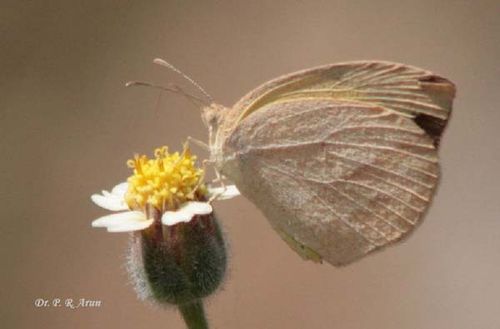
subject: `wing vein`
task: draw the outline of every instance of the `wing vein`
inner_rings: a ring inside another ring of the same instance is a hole
[[[311,189],[306,186],[302,185],[302,187],[307,189],[311,193],[313,194],[318,201],[329,210],[331,211],[334,216],[344,224],[362,237],[369,243],[375,246],[379,245],[369,237],[364,234],[360,231],[351,223],[343,218],[343,216],[337,213],[335,209],[322,199],[320,195],[315,191]],[[292,175],[277,168],[273,166],[268,165],[268,169],[273,170],[287,176],[293,180],[297,181],[297,178]],[[370,225],[366,225],[371,229],[380,235],[388,241],[386,236],[381,232],[375,228]]]
[[[369,202],[373,202],[402,219],[406,222],[414,226],[414,222],[408,218],[397,212],[395,210],[388,207],[384,204],[377,201],[378,200],[371,199],[362,194],[357,194],[356,197],[361,197],[369,201]],[[385,222],[394,227],[401,232],[405,232],[407,230],[404,230],[385,220],[379,215],[378,215],[369,209],[359,204],[351,198],[348,198],[353,202],[357,204],[375,215],[377,217],[381,219]],[[337,189],[333,186],[334,180],[326,182],[324,182],[310,178],[304,178],[307,180],[320,184],[325,184],[332,187],[333,189],[339,193],[343,193]]]
[[[381,167],[374,165],[370,163],[350,158],[344,156],[332,151],[327,152],[334,156],[342,159],[360,164],[380,171],[390,174],[408,181],[412,183],[417,184],[425,188],[430,189],[433,187],[424,183],[401,174]],[[413,168],[408,167],[401,164],[400,165],[400,166],[412,170]]]
[[[417,208],[398,198],[392,195],[374,187],[364,184],[361,183],[348,180],[341,179],[337,179],[336,182],[340,182],[357,186],[363,187],[381,194],[385,195],[390,198],[413,210],[418,213],[422,213],[425,208]]]

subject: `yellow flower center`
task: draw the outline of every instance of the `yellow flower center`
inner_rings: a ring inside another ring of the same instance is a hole
[[[186,145],[181,155],[177,152],[170,154],[168,152],[168,148],[164,146],[155,150],[154,154],[156,158],[150,159],[144,155],[141,156],[137,155],[133,159],[128,161],[127,165],[133,169],[133,175],[128,178],[129,187],[125,195],[125,201],[131,209],[145,209],[148,204],[163,212],[168,209],[175,209],[181,204],[187,201],[197,199],[206,194],[206,187],[201,183],[203,179],[203,170],[195,166],[196,156],[191,155],[189,148]]]

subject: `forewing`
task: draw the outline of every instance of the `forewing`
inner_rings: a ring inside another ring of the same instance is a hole
[[[410,234],[422,219],[438,183],[439,170],[436,149],[431,138],[411,120],[385,108],[321,99],[290,99],[285,102],[270,102],[241,122],[225,142],[224,151],[227,161],[222,169],[224,174],[234,181],[242,193],[262,211],[272,225],[289,244],[304,257],[316,254],[333,265],[347,264],[373,251],[395,242]]]
[[[412,119],[432,137],[437,146],[451,111],[455,90],[453,83],[428,71],[414,67],[396,63],[376,61],[357,61],[323,66],[294,73],[269,81],[251,92],[240,100],[233,108],[234,112],[238,114],[237,124],[253,113],[262,109],[265,105],[283,102],[292,99],[300,99],[304,100],[321,98],[334,100],[353,101],[390,110]]]

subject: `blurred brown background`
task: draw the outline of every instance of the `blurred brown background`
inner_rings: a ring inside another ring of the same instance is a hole
[[[207,137],[198,112],[182,98],[166,94],[156,108],[157,90],[123,88],[124,82],[133,79],[183,83],[175,74],[150,63],[154,57],[164,57],[198,80],[221,104],[230,105],[255,86],[278,75],[321,64],[358,59],[384,59],[412,64],[435,71],[454,81],[459,86],[454,114],[441,146],[443,180],[425,223],[407,242],[342,269],[302,261],[276,235],[256,208],[243,198],[216,204],[231,247],[231,268],[223,289],[207,303],[212,328],[500,328],[500,145],[500,3],[496,1],[286,1],[65,1],[2,1],[0,9],[0,169],[1,227],[0,318],[2,328],[183,328],[183,323],[174,309],[160,310],[138,301],[130,285],[123,265],[128,236],[90,228],[90,221],[106,212],[89,201],[90,194],[111,187],[129,174],[124,162],[135,152],[149,152],[164,143],[178,150],[188,134],[203,140]],[[102,301],[103,307],[72,310],[65,308],[35,308],[35,298],[84,298]]]

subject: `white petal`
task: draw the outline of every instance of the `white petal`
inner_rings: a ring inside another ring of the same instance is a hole
[[[162,223],[163,224],[169,226],[177,224],[181,222],[189,222],[194,216],[194,214],[186,212],[180,211],[168,211],[163,214],[161,219]]]
[[[110,232],[130,232],[140,230],[142,230],[148,227],[153,223],[154,219],[150,219],[148,220],[133,221],[125,222],[120,224],[115,226],[115,225],[107,227],[107,231]]]
[[[181,222],[188,222],[196,215],[203,215],[210,214],[213,210],[210,204],[206,202],[201,202],[191,201],[185,203],[176,211],[169,211],[165,212],[162,216],[162,223],[165,225],[174,225]]]
[[[92,222],[92,227],[103,227],[118,226],[122,223],[127,223],[133,221],[146,221],[147,219],[144,213],[137,211],[130,211],[104,216],[97,219]]]
[[[206,202],[189,201],[185,203],[180,207],[179,211],[193,214],[194,215],[204,215],[212,213],[213,210],[210,204]]]
[[[123,182],[119,184],[118,184],[112,189],[111,194],[116,195],[114,196],[119,197],[124,198],[126,191],[127,193],[128,187],[128,182]]]
[[[225,187],[209,188],[209,192],[210,196],[216,196],[216,200],[224,200],[232,198],[240,195],[239,191],[235,185],[229,185],[224,188]]]
[[[108,193],[106,196],[104,195],[95,194],[91,196],[91,200],[97,205],[105,209],[112,211],[116,211],[127,210],[128,208],[123,198],[120,198],[115,196]]]

